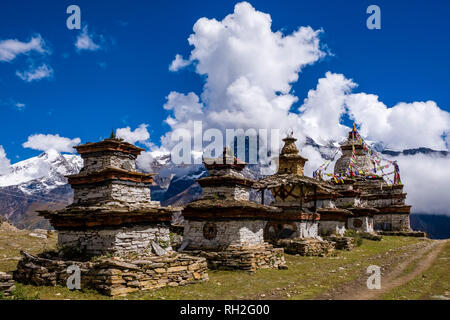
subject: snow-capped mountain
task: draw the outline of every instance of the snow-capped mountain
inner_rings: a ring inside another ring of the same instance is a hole
[[[47,223],[36,215],[35,210],[42,209],[63,207],[71,201],[72,193],[70,186],[67,185],[66,175],[78,173],[82,166],[82,160],[80,156],[68,154],[61,154],[54,150],[50,150],[39,155],[12,165],[8,174],[0,175],[0,214],[5,217],[17,226],[22,227],[48,227]]]
[[[48,192],[57,187],[66,184],[68,180],[63,176],[76,173],[81,169],[83,161],[80,156],[69,154],[61,154],[54,150],[50,150],[35,157],[13,164],[10,169],[10,173],[4,175],[0,175],[0,188],[18,185],[20,190],[27,194],[32,194],[37,191],[44,193]]]

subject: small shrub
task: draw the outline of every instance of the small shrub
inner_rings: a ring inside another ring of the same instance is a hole
[[[359,235],[356,235],[354,238],[355,243],[355,247],[356,245],[357,247],[361,246],[363,242],[363,238]]]
[[[86,248],[77,247],[73,246],[63,246],[58,248],[58,250],[62,255],[65,258],[71,260],[86,259],[88,255],[87,256]]]
[[[32,296],[28,296],[25,292],[22,286],[16,286],[16,287],[11,293],[11,299],[18,300],[38,300],[40,299],[40,295],[39,292],[37,292],[33,295]]]
[[[357,233],[356,231],[351,229],[347,229],[345,233],[344,232],[344,236],[349,237],[356,237]]]
[[[361,246],[363,242],[363,238],[360,233],[356,232],[355,230],[349,229],[345,232],[344,236],[349,237],[350,237],[354,238],[354,242],[357,247]]]

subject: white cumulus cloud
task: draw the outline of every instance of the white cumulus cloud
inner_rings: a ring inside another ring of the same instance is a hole
[[[10,62],[14,60],[18,55],[24,54],[28,54],[32,52],[36,52],[42,54],[49,52],[45,47],[45,43],[43,39],[40,35],[36,35],[38,36],[33,37],[27,42],[23,42],[19,40],[15,39],[9,39],[0,41],[0,61],[6,62]]]
[[[169,70],[172,71],[177,71],[183,68],[191,63],[189,60],[184,60],[182,56],[180,54],[176,54],[176,56],[174,60],[171,63],[169,67]]]
[[[21,71],[16,71],[16,75],[23,80],[27,82],[37,81],[40,80],[53,77],[54,72],[52,68],[48,65],[47,64],[43,64],[39,67],[35,67],[31,66],[28,71],[19,72]]]
[[[148,144],[149,143],[150,135],[147,128],[149,124],[141,124],[134,130],[130,130],[132,129],[128,126],[124,128],[118,128],[116,131],[116,136],[123,139],[128,142],[132,144],[139,142],[144,144]]]
[[[437,150],[447,150],[448,147],[443,137],[446,133],[450,133],[450,113],[440,109],[434,101],[418,102],[407,103],[401,102],[390,108],[380,101],[376,95],[363,93],[356,93],[348,96],[346,100],[350,116],[360,125],[362,134],[370,139],[385,142],[389,148],[401,150],[409,148],[422,147],[426,147]]]
[[[64,137],[59,136],[59,134],[34,134],[29,136],[27,141],[22,144],[23,147],[41,151],[55,150],[59,152],[64,152],[73,153],[74,151],[73,146],[77,145],[81,142],[80,138],[76,138],[72,139]]]
[[[319,35],[322,30],[314,30],[310,27],[299,27],[296,31],[286,35],[279,31],[272,31],[272,21],[270,15],[256,10],[247,1],[236,4],[233,12],[220,21],[215,19],[201,18],[195,24],[187,42],[193,47],[187,60],[178,54],[169,69],[175,71],[193,63],[197,73],[207,78],[200,97],[192,92],[185,94],[171,91],[164,107],[174,113],[166,119],[172,130],[183,128],[192,129],[192,120],[202,120],[205,128],[243,128],[264,128],[268,129],[297,126],[297,118],[288,112],[297,99],[291,92],[291,84],[297,81],[299,72],[306,66],[314,63],[324,56],[319,44]],[[170,146],[170,132],[162,140],[163,145]]]
[[[101,35],[97,35],[88,31],[88,27],[86,24],[82,29],[81,33],[78,36],[75,43],[75,46],[78,51],[84,51],[82,50],[91,51],[96,51],[102,48],[101,43],[103,42],[103,38]]]
[[[0,175],[9,173],[10,169],[10,165],[11,165],[10,161],[7,157],[6,153],[3,147],[3,146],[0,145]]]
[[[193,66],[198,74],[204,77],[205,82],[201,93],[170,92],[164,108],[171,113],[166,120],[171,129],[161,140],[162,148],[170,150],[174,143],[170,138],[177,129],[186,129],[193,134],[193,121],[202,121],[203,129],[216,128],[222,131],[227,128],[280,129],[281,135],[293,129],[301,153],[309,158],[305,170],[309,174],[325,161],[316,148],[304,145],[306,136],[312,137],[316,142],[324,144],[331,140],[341,141],[350,129],[343,124],[343,118],[348,117],[356,122],[364,138],[382,142],[389,148],[400,149],[424,147],[440,150],[448,150],[450,139],[450,127],[449,114],[433,101],[400,102],[391,107],[386,106],[377,96],[369,93],[357,92],[357,80],[347,78],[342,74],[327,72],[310,91],[298,108],[293,106],[300,101],[292,89],[292,84],[298,81],[303,68],[316,62],[325,55],[322,49],[327,47],[318,40],[322,30],[314,30],[310,27],[301,27],[289,34],[272,30],[272,21],[270,15],[256,10],[247,1],[236,4],[233,12],[221,20],[206,18],[201,18],[194,24],[193,32],[187,39],[192,48],[187,59],[177,54],[169,67],[170,71],[178,71],[189,65]],[[415,212],[447,213],[450,206],[450,199],[442,194],[448,188],[443,184],[450,180],[449,157],[436,158],[423,155],[412,155],[397,158],[408,193],[408,202],[416,206]],[[432,169],[432,174],[425,174]]]
[[[327,72],[324,78],[319,79],[316,88],[308,92],[308,95],[303,104],[299,109],[300,113],[299,119],[304,134],[312,138],[317,142],[321,143],[325,143],[330,140],[338,140],[348,132],[348,127],[340,124],[342,115],[346,112],[345,107],[345,102],[348,95],[356,85],[353,81],[346,78],[341,74]]]

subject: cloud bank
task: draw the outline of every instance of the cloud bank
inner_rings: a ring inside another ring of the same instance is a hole
[[[6,153],[3,147],[3,146],[0,145],[0,175],[9,173],[10,167],[11,164],[9,159],[7,158]]]
[[[305,66],[313,64],[326,54],[319,47],[319,36],[322,30],[314,30],[309,27],[301,27],[292,33],[285,36],[281,31],[272,32],[271,27],[272,21],[270,15],[256,10],[247,1],[236,5],[233,13],[221,20],[202,18],[196,22],[187,42],[193,47],[187,60],[178,54],[170,66],[170,70],[175,71],[192,64],[199,75],[205,76],[205,84],[200,97],[194,92],[187,93],[171,92],[168,96],[164,108],[173,112],[166,120],[172,130],[181,129],[192,129],[193,120],[202,120],[205,128],[267,128],[292,127],[296,119],[290,116],[289,110],[297,99],[291,92],[291,84],[298,80],[299,73]],[[162,142],[164,146],[171,146],[170,133],[164,137]]]
[[[69,139],[71,138],[62,137],[57,134],[56,135],[50,134],[35,134],[30,136],[29,136],[27,141],[22,144],[23,147],[41,151],[55,150],[59,152],[64,152],[73,153],[74,151],[73,146],[80,144],[81,141],[80,138]]]
[[[192,132],[193,121],[202,121],[204,128],[216,128],[220,130],[227,128],[279,128],[282,134],[292,130],[298,139],[298,145],[303,155],[309,158],[305,170],[309,174],[326,160],[314,147],[304,145],[307,136],[322,144],[342,140],[350,129],[342,123],[343,117],[348,117],[358,125],[361,133],[366,139],[382,142],[387,148],[401,150],[411,148],[425,147],[437,150],[448,150],[450,138],[450,115],[433,101],[400,102],[389,108],[374,94],[357,92],[357,81],[330,71],[318,80],[317,86],[309,91],[302,103],[292,90],[292,84],[298,81],[303,68],[320,60],[326,53],[320,39],[321,30],[314,30],[310,27],[300,27],[290,34],[272,30],[270,15],[256,10],[247,1],[236,4],[233,12],[221,20],[201,18],[194,24],[193,33],[187,38],[192,50],[187,58],[177,53],[169,67],[169,71],[181,71],[188,66],[193,65],[196,73],[204,77],[205,82],[201,93],[169,92],[164,108],[171,114],[165,119],[171,130],[161,138],[161,145],[168,150],[173,146],[172,136],[179,128]],[[438,157],[427,155],[398,157],[406,190],[409,194],[408,201],[414,205],[413,210],[417,212],[449,214],[450,200],[443,193],[450,178],[449,157]]]

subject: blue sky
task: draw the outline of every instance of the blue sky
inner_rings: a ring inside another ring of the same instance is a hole
[[[202,17],[221,19],[233,12],[235,1],[4,1],[0,5],[0,40],[15,39],[25,42],[39,34],[45,42],[47,54],[32,53],[19,55],[12,61],[0,61],[0,142],[12,163],[37,155],[39,151],[25,148],[21,145],[33,134],[56,134],[71,138],[79,137],[82,142],[95,141],[108,135],[112,128],[131,126],[134,130],[140,123],[147,123],[152,141],[158,145],[159,137],[171,129],[164,121],[170,113],[162,108],[170,91],[202,93],[204,77],[193,72],[193,65],[174,73],[169,71],[169,66],[177,53],[188,57],[191,49],[187,41],[195,22]],[[323,78],[326,72],[341,73],[359,85],[353,92],[375,93],[389,108],[400,102],[433,100],[443,110],[450,111],[450,38],[450,3],[445,1],[344,1],[289,1],[255,1],[250,1],[255,9],[272,15],[272,31],[281,30],[288,35],[300,26],[310,26],[316,30],[322,28],[321,43],[327,46],[332,54],[303,69],[299,81],[291,87],[299,99],[294,105],[295,109],[300,106],[310,90],[315,88],[319,78]],[[71,4],[80,5],[82,23],[88,26],[89,32],[98,36],[101,49],[94,51],[77,51],[74,44],[80,31],[66,29],[66,7]],[[51,66],[53,77],[27,82],[15,74],[43,64]],[[381,7],[382,30],[367,30],[366,25],[366,9],[371,3]]]

